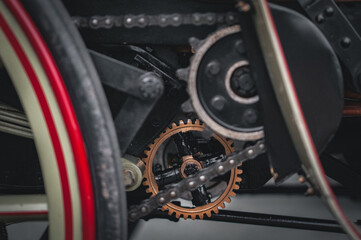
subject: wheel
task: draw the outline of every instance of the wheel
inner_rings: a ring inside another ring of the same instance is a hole
[[[58,0],[6,0],[0,2],[0,58],[13,85],[29,122],[41,168],[46,195],[0,195],[0,222],[17,221],[24,219],[49,218],[49,239],[126,239],[126,211],[125,192],[122,179],[120,156],[111,115],[99,80],[86,49],[64,8]],[[7,109],[16,112],[12,107]]]

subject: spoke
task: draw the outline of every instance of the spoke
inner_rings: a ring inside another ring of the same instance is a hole
[[[29,221],[46,220],[48,213],[48,208],[47,199],[45,194],[41,195],[8,195],[0,196],[0,222],[14,222]]]
[[[0,131],[3,132],[27,138],[33,138],[33,135],[28,121],[24,113],[22,113],[8,106],[1,103],[0,104]]]
[[[210,203],[211,200],[208,192],[205,186],[204,185],[200,187],[199,187],[195,190],[191,192],[193,199],[192,198],[192,203],[196,206],[202,206],[207,204]]]
[[[179,169],[177,168],[170,168],[163,171],[156,172],[155,179],[157,182],[159,188],[161,188],[169,184],[178,182],[183,179]]]
[[[172,138],[177,148],[179,157],[181,158],[182,157],[192,155],[192,152],[189,144],[187,139],[186,139],[184,134],[181,132],[178,133],[172,136]]]

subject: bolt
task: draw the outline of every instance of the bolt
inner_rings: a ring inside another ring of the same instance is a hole
[[[306,180],[304,176],[300,176],[298,179],[299,182],[301,183],[305,183]]]
[[[310,196],[315,194],[315,190],[311,187],[309,187],[305,193],[305,196]]]
[[[211,101],[212,106],[217,110],[220,111],[223,109],[226,103],[226,99],[223,96],[217,95],[213,97]]]
[[[237,7],[243,12],[248,12],[251,8],[251,7],[248,3],[243,1],[239,1],[236,6]]]
[[[254,96],[256,93],[256,88],[255,83],[251,75],[249,67],[244,66],[244,67],[237,68],[232,74],[230,82],[232,91],[239,96],[248,98]]]
[[[331,16],[334,14],[334,9],[330,6],[326,8],[325,11],[326,16],[330,17]]]
[[[317,23],[321,24],[322,23],[325,21],[325,16],[324,18],[323,14],[318,14],[315,19]]]
[[[151,73],[147,73],[143,75],[140,78],[139,90],[142,97],[148,99],[153,99],[160,96],[163,92],[164,87],[162,81],[154,74]]]
[[[133,186],[136,182],[135,176],[134,172],[130,169],[123,169],[123,173],[124,181],[126,188],[129,188]]]
[[[245,110],[245,112],[243,114],[243,121],[248,124],[254,124],[256,123],[258,119],[258,115],[256,111],[253,109],[252,108]]]
[[[348,37],[343,37],[341,41],[341,46],[344,48],[348,48],[351,44],[351,39]]]
[[[237,40],[235,44],[235,48],[238,52],[238,53],[242,54],[246,52],[245,47],[243,43],[243,40],[238,40],[238,42]]]
[[[220,63],[218,61],[214,60],[207,64],[206,68],[206,72],[210,75],[212,76],[216,75],[220,72],[221,68],[220,67]]]

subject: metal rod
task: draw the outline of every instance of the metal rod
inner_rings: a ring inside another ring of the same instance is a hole
[[[243,212],[239,211],[219,210],[219,214],[214,214],[210,217],[205,217],[204,220],[237,223],[257,225],[278,227],[287,228],[307,230],[320,231],[325,232],[344,233],[344,232],[338,223],[334,220],[311,218],[289,216],[257,213]],[[172,221],[179,221],[173,216],[169,216],[167,212],[165,212],[158,210],[143,219],[148,220],[154,218],[159,218],[168,219]]]
[[[5,122],[0,120],[0,131],[3,132],[19,136],[27,138],[33,139],[33,135],[30,129],[25,127],[23,127],[10,123]]]

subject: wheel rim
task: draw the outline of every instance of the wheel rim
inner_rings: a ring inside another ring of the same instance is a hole
[[[84,146],[80,130],[65,87],[55,63],[35,27],[18,1],[5,1],[6,5],[0,1],[0,55],[17,91],[32,128],[42,170],[47,197],[49,211],[48,216],[50,224],[49,235],[50,239],[95,239],[95,227],[94,204],[91,180]]]

